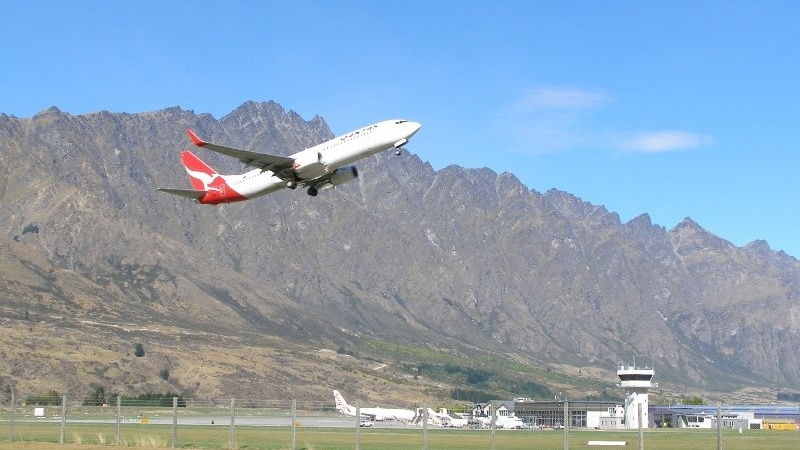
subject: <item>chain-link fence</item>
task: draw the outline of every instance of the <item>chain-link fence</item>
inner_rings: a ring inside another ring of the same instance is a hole
[[[284,401],[246,399],[205,400],[176,397],[146,399],[112,398],[98,405],[96,401],[64,396],[39,396],[20,399],[13,396],[8,402],[0,405],[0,422],[7,424],[6,442],[46,442],[66,444],[89,444],[122,446],[180,448],[216,448],[337,449],[341,448],[372,449],[384,448],[407,449],[432,448],[445,437],[428,434],[428,425],[418,420],[416,425],[394,420],[377,422],[370,420],[356,420],[356,416],[345,416],[335,411],[333,404],[298,400]],[[483,433],[486,447],[490,444],[490,435]],[[474,444],[476,435],[469,438]]]
[[[733,430],[673,430],[619,431],[566,428],[551,430],[496,430],[493,426],[474,423],[459,429],[442,428],[427,416],[427,408],[420,408],[421,416],[410,422],[357,420],[355,416],[344,416],[335,410],[333,404],[298,400],[283,401],[244,399],[202,400],[177,397],[139,398],[81,399],[64,396],[19,398],[13,396],[0,404],[0,432],[0,442],[38,442],[87,445],[168,448],[319,450],[355,449],[360,450],[463,449],[551,449],[586,448],[590,442],[620,443],[652,449],[713,448],[724,439],[732,445],[747,438],[747,447],[725,446],[729,448],[799,448],[799,434],[749,430],[736,434]]]

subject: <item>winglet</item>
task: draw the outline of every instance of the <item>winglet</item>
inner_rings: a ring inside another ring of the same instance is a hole
[[[186,133],[189,138],[194,145],[199,147],[203,147],[206,143],[206,142],[200,139],[191,129],[187,128]]]

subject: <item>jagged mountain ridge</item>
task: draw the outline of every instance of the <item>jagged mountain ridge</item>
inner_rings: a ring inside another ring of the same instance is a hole
[[[155,187],[186,185],[176,154],[187,143],[182,129],[191,127],[208,140],[257,151],[288,154],[333,136],[321,117],[306,121],[276,104],[248,102],[221,119],[175,108],[140,114],[96,113],[73,117],[53,107],[27,120],[0,115],[0,188],[4,210],[2,225],[9,235],[0,297],[11,312],[22,307],[97,321],[170,324],[215,333],[226,327],[297,342],[358,346],[359,336],[452,349],[462,346],[526,358],[544,366],[600,367],[613,376],[614,364],[634,357],[655,363],[660,379],[726,390],[755,383],[790,385],[798,381],[798,307],[800,268],[798,261],[757,241],[740,249],[687,219],[670,230],[652,224],[646,214],[622,224],[616,214],[560,191],[532,192],[511,174],[451,166],[437,171],[414,155],[382,154],[359,163],[361,178],[315,198],[291,190],[241,204],[208,207],[155,191]],[[60,299],[43,308],[13,276],[21,264],[31,279],[42,277],[38,295]],[[222,172],[241,172],[238,162],[205,152],[201,156]]]

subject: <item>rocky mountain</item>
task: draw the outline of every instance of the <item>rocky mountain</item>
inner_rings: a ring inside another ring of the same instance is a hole
[[[312,198],[297,190],[281,192],[249,202],[212,207],[155,191],[155,187],[188,187],[176,154],[188,144],[183,129],[189,127],[208,140],[255,151],[289,154],[333,136],[320,116],[308,121],[274,103],[247,102],[221,119],[176,108],[136,114],[102,112],[76,116],[52,108],[25,119],[0,114],[0,225],[5,232],[0,245],[1,386],[19,391],[85,392],[96,386],[127,393],[172,389],[198,396],[310,396],[326,401],[332,388],[349,385],[362,398],[415,400],[448,397],[442,383],[458,387],[465,380],[436,378],[418,363],[490,373],[505,369],[506,380],[570,392],[575,397],[613,389],[615,365],[634,360],[653,365],[666,397],[698,389],[723,395],[760,388],[790,388],[800,382],[800,262],[760,241],[738,248],[687,218],[670,230],[653,224],[646,213],[624,224],[617,214],[561,191],[535,192],[510,174],[451,166],[437,171],[414,154],[381,154],[359,163],[361,178]],[[239,162],[204,151],[201,156],[221,172],[242,172]],[[481,388],[513,393],[516,387],[496,382]],[[134,342],[144,343],[146,357],[133,356]]]

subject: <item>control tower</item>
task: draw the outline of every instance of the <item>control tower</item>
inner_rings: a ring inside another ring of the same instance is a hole
[[[635,366],[628,366],[620,365],[616,373],[620,379],[620,387],[624,389],[625,393],[625,402],[624,406],[625,422],[626,429],[639,429],[638,405],[641,405],[642,413],[642,428],[648,427],[649,422],[648,405],[648,391],[652,386],[652,379],[654,375],[654,370],[647,368],[638,368]]]

